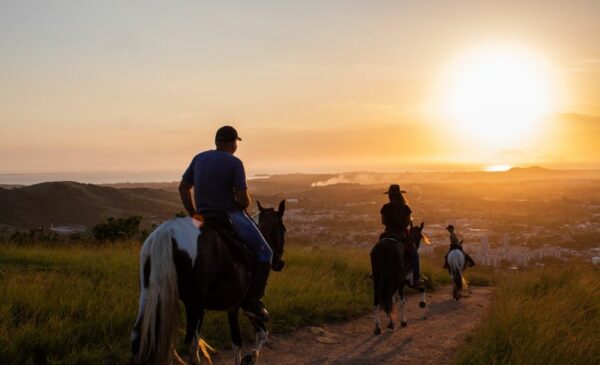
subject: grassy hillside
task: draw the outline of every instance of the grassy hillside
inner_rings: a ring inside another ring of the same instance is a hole
[[[139,215],[144,217],[146,223],[154,221],[159,222],[182,210],[178,195],[174,192],[144,188],[126,189],[118,189],[90,184],[83,184],[72,182],[51,182],[11,189],[0,188],[0,225],[24,228],[37,228],[41,226],[48,227],[51,223],[58,224],[82,224],[89,227],[104,221],[108,217],[126,217],[130,215]]]
[[[78,245],[57,247],[0,245],[0,291],[3,297],[0,303],[0,364],[29,364],[56,363],[78,364],[121,363],[129,357],[129,334],[137,312],[138,290],[138,244],[123,243],[110,246],[93,246]],[[367,250],[346,249],[337,251],[289,246],[286,251],[287,265],[283,271],[272,275],[267,293],[266,303],[274,318],[270,325],[275,332],[288,331],[303,325],[343,320],[372,310],[372,285],[369,277],[370,267]],[[210,312],[205,320],[203,335],[211,344],[229,348],[229,333],[225,314]],[[447,282],[447,277],[438,266],[425,262],[423,272],[437,282]],[[242,318],[244,336],[251,342],[254,335],[246,321]]]
[[[116,245],[88,246],[83,244],[63,245],[51,248],[39,245],[21,246],[0,244],[0,348],[0,364],[33,364],[54,363],[79,364],[122,363],[129,358],[129,336],[137,311],[138,293],[138,265],[139,243],[124,242]],[[319,249],[289,245],[286,249],[286,268],[280,273],[273,273],[267,292],[266,303],[272,315],[271,329],[276,332],[284,332],[305,325],[345,320],[372,310],[372,285],[368,250],[348,249]],[[229,348],[229,332],[225,313],[208,312],[203,328],[203,336],[213,345]],[[433,279],[429,283],[430,290],[437,284],[446,284],[449,280],[440,263],[423,260],[423,273]],[[491,274],[481,267],[480,272],[472,270],[470,277],[474,283],[487,284],[491,282]],[[253,341],[253,330],[242,317],[243,333],[248,341]]]
[[[587,264],[570,262],[561,266],[555,266],[508,277],[502,281],[497,290],[497,296],[490,316],[479,331],[473,335],[466,348],[456,359],[456,364],[513,364],[517,365],[544,364],[600,364],[600,268]]]
[[[138,245],[122,245],[95,247],[80,246],[56,248],[3,246],[0,250],[0,292],[3,298],[0,302],[0,363],[14,364],[70,363],[86,364],[121,363],[129,357],[129,334],[137,311],[138,291]],[[273,275],[267,294],[267,304],[273,316],[272,328],[276,331],[285,331],[301,325],[348,318],[371,309],[371,301],[368,256],[364,252],[346,251],[340,256],[328,251],[311,252],[310,250],[290,247],[287,252],[287,265],[284,271]],[[204,335],[211,344],[224,345],[230,343],[225,313],[209,313],[204,326]],[[245,336],[250,340],[251,330],[243,318]]]

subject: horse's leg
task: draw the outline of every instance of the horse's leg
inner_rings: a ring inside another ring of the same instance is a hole
[[[421,300],[419,304],[420,308],[425,308],[426,306],[426,291],[425,286],[421,286],[420,288],[419,286],[419,291],[421,296]]]
[[[388,323],[387,328],[393,330],[394,328],[394,320],[393,309],[388,315]]]
[[[241,364],[244,365],[252,365],[256,364],[259,354],[262,348],[266,342],[268,338],[268,332],[264,323],[264,322],[256,318],[254,318],[251,322],[256,332],[256,340],[254,349],[248,354],[243,357]]]
[[[386,313],[388,317],[388,323],[387,328],[393,330],[394,328],[394,319],[393,302],[394,304],[393,295],[392,298],[392,303],[390,312]]]
[[[407,326],[407,322],[405,314],[405,308],[406,300],[405,300],[403,291],[404,287],[404,283],[402,284],[401,284],[399,292],[400,292],[400,301],[399,305],[401,321],[401,327],[405,327]]]
[[[204,314],[204,308],[196,300],[188,300],[184,302],[186,313],[186,318],[187,322],[186,327],[186,333],[184,343],[187,353],[188,360],[190,364],[199,365],[201,362],[199,355],[199,343],[200,339],[199,335],[199,331],[202,325]]]
[[[377,335],[381,334],[380,322],[379,313],[379,305],[376,305],[375,308],[375,312],[374,317],[375,315],[375,322],[374,320],[375,325],[374,334]]]
[[[232,348],[234,355],[234,365],[240,365],[241,361],[242,347],[242,341],[238,313],[238,308],[237,308],[228,312],[228,319],[230,328],[230,332],[232,343]]]

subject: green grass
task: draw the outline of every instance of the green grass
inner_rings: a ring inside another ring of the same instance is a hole
[[[121,244],[109,246],[63,246],[57,247],[0,245],[0,364],[39,364],[43,363],[78,364],[124,363],[129,357],[129,334],[137,312],[138,290],[138,246],[134,244]],[[275,332],[288,331],[299,326],[346,319],[371,309],[371,283],[369,276],[368,252],[353,250],[342,250],[338,253],[328,250],[313,250],[290,246],[286,253],[287,266],[281,273],[273,273],[267,293],[266,303],[273,316],[271,327]],[[209,312],[204,322],[203,335],[210,343],[223,346],[229,343],[229,333],[225,314]],[[251,340],[253,333],[246,319],[241,317],[244,335]]]
[[[469,340],[465,348],[456,358],[456,364],[513,364],[518,365],[549,364],[600,364],[600,268],[577,262],[570,262],[537,270],[507,276],[499,285],[491,313],[482,326]]]
[[[129,356],[129,336],[137,311],[139,288],[138,259],[139,245],[131,242],[105,246],[78,245],[50,247],[36,245],[20,246],[0,244],[0,364],[112,364],[125,362]],[[281,273],[272,273],[265,301],[272,315],[271,331],[284,332],[303,326],[346,320],[372,310],[372,285],[368,250],[343,248],[335,249],[315,249],[290,245],[286,250],[286,266]],[[225,313],[208,312],[204,322],[202,335],[210,344],[229,349],[229,331]],[[449,283],[448,276],[439,262],[423,261],[423,272],[433,279],[429,284],[429,291],[437,285]],[[244,338],[253,341],[254,332],[246,319],[240,316]]]

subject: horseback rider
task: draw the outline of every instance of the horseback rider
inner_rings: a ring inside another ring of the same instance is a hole
[[[382,223],[385,227],[384,232],[380,235],[380,239],[392,239],[403,243],[408,247],[410,254],[411,264],[413,272],[413,281],[411,284],[414,288],[418,287],[420,277],[419,264],[419,258],[417,249],[409,233],[408,228],[412,221],[411,216],[412,212],[403,195],[406,191],[401,190],[399,185],[393,183],[384,194],[388,194],[389,202],[384,205],[381,209]]]
[[[445,256],[445,261],[444,268],[448,269],[448,264],[447,257],[450,252],[455,249],[462,251],[465,257],[465,265],[471,267],[475,265],[475,263],[472,259],[468,254],[464,252],[462,245],[463,240],[459,240],[455,232],[455,227],[451,224],[446,227],[450,234],[450,242],[448,254],[447,252]]]
[[[183,175],[179,188],[180,195],[184,206],[190,216],[202,220],[202,213],[219,212],[227,216],[231,222],[234,233],[253,253],[256,261],[250,287],[242,305],[243,310],[251,317],[256,317],[264,321],[268,321],[269,315],[262,301],[270,271],[273,252],[257,227],[245,210],[249,206],[250,198],[248,193],[245,172],[242,161],[233,155],[237,149],[237,141],[242,141],[236,130],[230,126],[222,126],[216,133],[215,139],[216,149],[203,152],[196,155]],[[192,200],[191,191],[193,187],[195,204]]]

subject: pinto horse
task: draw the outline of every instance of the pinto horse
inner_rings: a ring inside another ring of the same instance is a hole
[[[454,249],[449,252],[447,259],[448,265],[448,270],[451,280],[453,284],[453,298],[458,301],[462,296],[462,292],[467,286],[466,280],[464,279],[463,272],[465,265],[465,256],[463,252],[459,249]]]
[[[387,328],[394,329],[394,320],[392,316],[393,302],[394,295],[398,293],[400,297],[400,302],[399,306],[401,317],[401,327],[407,326],[407,321],[405,315],[405,308],[404,289],[405,285],[409,283],[408,278],[412,278],[412,272],[409,267],[403,242],[390,238],[383,238],[372,249],[370,255],[371,259],[372,275],[374,286],[375,326],[374,333],[377,335],[381,334],[379,314],[379,310],[382,306],[387,315],[389,320]],[[409,230],[409,234],[414,243],[417,251],[421,241],[424,237],[422,233],[424,222],[417,226],[411,226]],[[418,288],[421,295],[421,300],[419,305],[422,309],[426,307],[425,296],[425,288],[422,286]]]
[[[140,254],[140,283],[141,289],[138,314],[131,337],[133,357],[132,362],[138,364],[200,364],[199,349],[208,357],[199,334],[201,328],[205,310],[227,311],[234,353],[235,365],[255,363],[260,350],[267,340],[268,332],[264,323],[259,318],[252,318],[251,322],[256,331],[256,344],[252,351],[242,358],[242,342],[238,317],[240,306],[248,290],[251,280],[251,262],[244,262],[240,257],[209,224],[199,225],[198,221],[188,217],[171,219],[157,227],[145,241]],[[257,202],[260,209],[258,227],[273,251],[272,270],[279,271],[284,267],[283,254],[285,227],[282,219],[285,209],[285,200],[282,200],[278,209],[264,208]],[[179,299],[184,303],[187,324],[184,342],[185,353],[181,358],[176,352],[174,342],[179,322]]]

